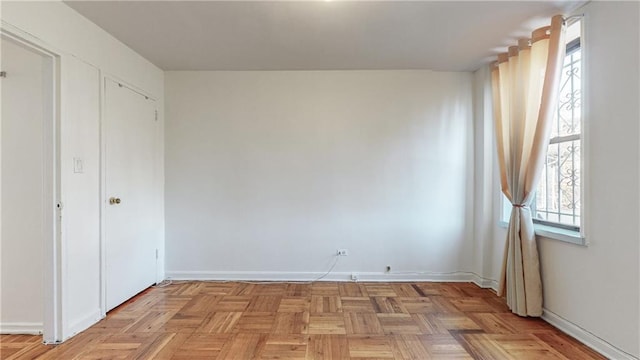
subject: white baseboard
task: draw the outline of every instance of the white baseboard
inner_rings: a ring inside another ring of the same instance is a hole
[[[350,282],[352,274],[356,274],[359,282],[409,282],[413,281],[436,282],[472,282],[483,288],[488,288],[497,287],[497,283],[493,280],[483,278],[472,272],[452,272],[446,273],[424,272],[393,272],[389,273],[379,272],[333,272],[317,281],[327,281]],[[325,273],[307,272],[275,272],[253,271],[237,271],[233,272],[223,271],[167,271],[166,274],[168,280],[233,281],[283,281],[300,282],[313,281]]]
[[[498,281],[493,279],[485,278],[475,273],[473,273],[473,275],[472,282],[482,288],[486,288],[491,289],[497,292],[498,288]]]
[[[638,358],[617,348],[608,342],[558,315],[552,312],[547,309],[543,309],[543,313],[542,318],[550,324],[567,334],[606,357],[610,359],[619,360],[638,360]]]
[[[43,332],[43,323],[30,323],[24,322],[8,323],[0,323],[0,334],[18,334],[37,335],[41,335]]]
[[[96,309],[96,310],[79,318],[71,323],[67,329],[65,329],[63,336],[63,341],[68,339],[85,330],[96,323],[102,319],[100,309]]]

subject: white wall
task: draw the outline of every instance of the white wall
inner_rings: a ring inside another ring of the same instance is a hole
[[[640,190],[638,133],[639,105],[639,18],[640,8],[638,2],[591,2],[577,13],[585,13],[585,33],[583,39],[583,56],[586,69],[584,102],[585,110],[584,148],[586,173],[582,180],[585,188],[584,205],[586,209],[585,228],[588,246],[584,247],[540,237],[538,241],[544,290],[545,317],[615,359],[640,356],[639,309],[640,300],[639,273],[639,202]],[[493,242],[486,244],[486,250],[495,253],[501,251],[507,231],[495,225]],[[498,279],[501,257],[497,255],[488,276]],[[494,225],[498,222],[499,191],[494,186]]]
[[[387,264],[395,271],[471,271],[471,260],[472,168],[471,74],[422,71],[293,71],[289,72],[166,72],[166,178],[167,276],[175,277],[311,279],[329,269],[337,248],[349,248],[349,256],[341,259],[329,279],[346,279],[351,272],[381,278]]]
[[[62,338],[66,338],[90,325],[100,317],[100,264],[99,259],[100,231],[99,222],[100,200],[100,89],[102,79],[106,76],[113,77],[145,92],[158,100],[160,122],[163,118],[164,75],[162,71],[91,22],[61,2],[19,2],[3,1],[1,10],[2,28],[60,55],[60,113],[61,199],[64,205],[62,224],[61,252],[62,292]],[[163,249],[163,210],[161,205],[158,210],[158,245],[161,251],[158,267],[158,279],[164,278]],[[73,173],[73,158],[81,158],[84,162],[84,174]],[[163,192],[163,179],[159,178],[156,185],[159,197]],[[162,170],[163,149],[159,150],[157,162]]]
[[[64,72],[62,87],[62,109],[66,111],[61,123],[61,158],[68,161],[61,161],[62,186],[61,191],[63,202],[62,241],[65,258],[62,274],[64,287],[63,300],[65,311],[63,315],[64,328],[73,333],[82,329],[87,324],[100,318],[100,273],[96,267],[100,262],[100,145],[100,95],[99,90],[100,70],[73,57],[63,57],[61,67]],[[74,157],[83,161],[83,173],[74,173]]]
[[[43,282],[44,217],[44,149],[43,138],[45,115],[43,106],[36,106],[45,102],[44,75],[45,61],[42,56],[26,49],[14,42],[5,40],[1,42],[2,70],[9,74],[6,78],[1,79],[3,90],[2,95],[1,152],[1,200],[0,275],[0,329],[1,333],[22,332],[38,333],[43,331],[44,307]]]

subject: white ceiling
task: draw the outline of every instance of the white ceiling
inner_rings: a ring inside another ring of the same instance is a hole
[[[328,70],[351,69],[427,69],[447,71],[471,71],[478,68],[517,37],[548,20],[548,16],[573,10],[585,1],[540,1],[536,2],[476,1],[465,2],[429,1],[416,2],[392,1],[333,1],[66,1],[68,5],[107,31],[164,70]]]

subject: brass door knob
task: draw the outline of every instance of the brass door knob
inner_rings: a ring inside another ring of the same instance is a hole
[[[120,198],[112,197],[109,199],[109,203],[112,205],[119,204],[121,203],[121,199]]]

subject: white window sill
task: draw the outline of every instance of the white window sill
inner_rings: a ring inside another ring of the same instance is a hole
[[[585,238],[581,234],[579,231],[570,230],[541,224],[534,224],[535,232],[537,236],[539,236],[550,239],[557,240],[574,244],[584,246],[588,245]],[[508,223],[504,221],[499,221],[499,226],[504,228],[508,228]]]

